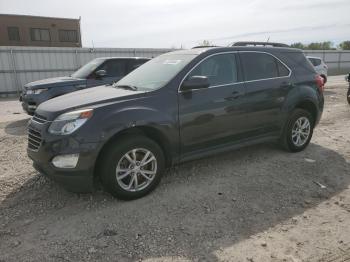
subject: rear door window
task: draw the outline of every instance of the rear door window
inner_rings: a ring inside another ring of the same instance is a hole
[[[241,52],[240,55],[245,76],[245,80],[248,81],[267,79],[272,78],[288,76],[290,71],[285,66],[273,56],[266,53],[250,52]]]
[[[216,86],[228,84],[237,82],[238,76],[236,63],[235,54],[219,54],[208,58],[195,67],[195,69],[189,74],[188,78],[195,76],[203,76],[207,77],[210,83],[210,86]]]

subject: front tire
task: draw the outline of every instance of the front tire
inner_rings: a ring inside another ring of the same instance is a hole
[[[284,129],[281,139],[282,144],[287,151],[294,152],[299,152],[305,149],[309,144],[313,134],[314,120],[310,112],[303,109],[295,109],[290,116]]]
[[[110,144],[102,157],[100,168],[100,175],[102,184],[105,189],[114,196],[120,199],[129,200],[136,199],[144,196],[151,192],[159,183],[165,167],[165,161],[163,152],[159,145],[152,140],[146,137],[137,135],[129,135],[117,140]]]

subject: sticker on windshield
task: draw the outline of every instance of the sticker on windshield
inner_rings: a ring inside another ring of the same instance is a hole
[[[176,65],[182,62],[182,60],[166,60],[162,63],[165,64],[172,65]]]

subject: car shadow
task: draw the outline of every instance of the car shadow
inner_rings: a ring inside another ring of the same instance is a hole
[[[338,152],[312,143],[305,151],[295,154],[284,152],[272,145],[263,144],[191,162],[172,168],[166,172],[160,185],[154,192],[144,198],[128,202],[115,199],[101,191],[88,194],[76,194],[67,192],[53,182],[34,172],[21,187],[7,195],[0,204],[0,217],[10,217],[4,224],[7,230],[19,231],[22,241],[31,241],[31,250],[22,249],[20,255],[35,251],[34,259],[63,256],[69,260],[94,260],[133,261],[141,259],[151,261],[168,257],[212,261],[219,261],[215,253],[223,248],[230,247],[252,235],[262,232],[293,217],[313,207],[346,189],[350,183],[350,165]],[[50,232],[43,236],[40,232],[44,228]],[[12,236],[4,236],[2,242],[8,241]],[[28,219],[34,219],[28,224],[23,223]],[[322,189],[317,182],[327,187]],[[92,248],[93,252],[87,252],[87,248]],[[12,256],[16,259],[17,253],[13,252]]]
[[[24,119],[12,122],[6,125],[4,129],[6,133],[11,135],[20,136],[26,135],[27,131],[27,124],[30,119],[31,118],[27,118],[25,119]]]
[[[329,90],[324,90],[324,95],[336,95],[337,93],[337,92]]]

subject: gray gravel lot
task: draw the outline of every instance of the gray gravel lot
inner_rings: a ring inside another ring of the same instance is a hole
[[[350,108],[346,101],[346,83],[343,76],[329,77],[325,92],[326,100],[325,111],[320,124],[315,131],[311,144],[305,151],[295,154],[287,153],[275,145],[265,144],[250,147],[185,164],[168,170],[158,188],[149,196],[130,202],[120,201],[101,191],[89,194],[74,194],[68,192],[35,171],[26,155],[26,133],[25,128],[28,118],[21,110],[18,102],[12,99],[0,101],[0,261],[346,261],[350,257]]]

